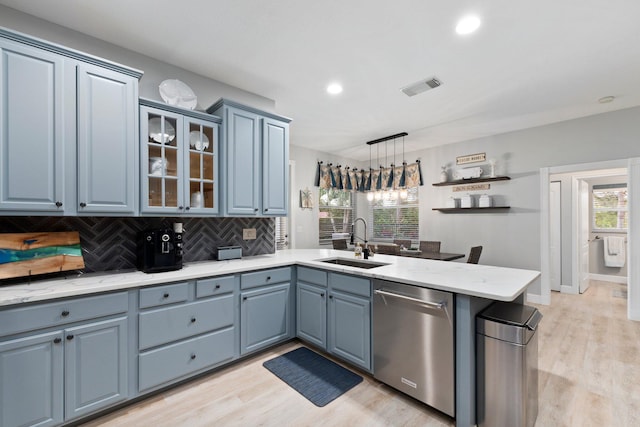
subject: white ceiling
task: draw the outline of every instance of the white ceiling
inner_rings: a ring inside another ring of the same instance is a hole
[[[362,160],[368,159],[369,149],[365,142],[406,130],[406,151],[410,151],[640,105],[640,0],[504,0],[478,1],[420,0],[173,0],[0,0],[1,4],[275,100],[277,112],[293,118],[291,143]],[[444,83],[441,87],[410,98],[400,92],[401,87],[435,75]],[[481,17],[482,25],[476,33],[462,37],[453,31],[458,18],[472,12]],[[332,80],[342,82],[345,91],[339,96],[329,96],[324,89]],[[617,97],[613,103],[599,104],[597,99],[610,95]]]

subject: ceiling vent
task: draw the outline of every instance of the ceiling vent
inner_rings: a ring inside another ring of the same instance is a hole
[[[406,95],[410,97],[426,91],[430,89],[433,89],[441,85],[443,83],[435,77],[433,77],[428,79],[417,82],[407,86],[401,89]]]

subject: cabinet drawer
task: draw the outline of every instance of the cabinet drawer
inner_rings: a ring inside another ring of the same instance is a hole
[[[139,349],[145,349],[203,333],[234,324],[234,300],[233,295],[226,295],[217,298],[149,311],[139,315]]]
[[[297,280],[318,285],[325,287],[327,286],[327,272],[315,269],[304,267],[297,267]]]
[[[329,273],[329,284],[332,289],[338,290],[358,295],[369,297],[371,296],[371,287],[370,280],[364,278],[340,274],[334,273]]]
[[[242,274],[241,277],[241,289],[247,289],[275,283],[287,282],[291,280],[291,270],[290,266],[285,268],[274,269]]]
[[[234,359],[234,328],[229,328],[144,353],[139,356],[139,390],[142,391],[171,381],[198,371]]]
[[[196,285],[196,297],[199,298],[222,294],[233,292],[235,289],[235,276],[226,276],[224,277],[217,277],[197,280]]]
[[[42,304],[32,305],[25,307],[14,308],[0,311],[0,336],[56,326],[125,312],[128,310],[128,297],[126,292],[115,293]]]
[[[139,308],[145,308],[164,305],[186,301],[188,298],[188,284],[186,282],[140,289],[139,294]]]

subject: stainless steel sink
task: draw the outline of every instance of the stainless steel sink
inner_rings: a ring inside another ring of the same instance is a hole
[[[360,268],[369,269],[387,265],[389,265],[388,263],[384,263],[371,261],[367,260],[360,260],[345,258],[331,258],[327,259],[321,259],[315,260],[322,262],[332,264],[348,266]]]

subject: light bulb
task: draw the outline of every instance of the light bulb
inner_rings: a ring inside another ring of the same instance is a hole
[[[390,199],[393,200],[397,200],[398,198],[398,192],[396,190],[392,190],[390,193]]]
[[[408,197],[408,192],[406,188],[404,188],[400,190],[400,198],[404,200],[406,200]]]
[[[367,195],[367,200],[369,201],[373,201],[374,199],[374,193],[372,192],[368,192]]]
[[[388,201],[390,198],[390,193],[388,191],[384,191],[382,195],[383,200]]]
[[[382,192],[380,191],[376,191],[376,192],[374,197],[376,201],[380,201],[382,198]]]

